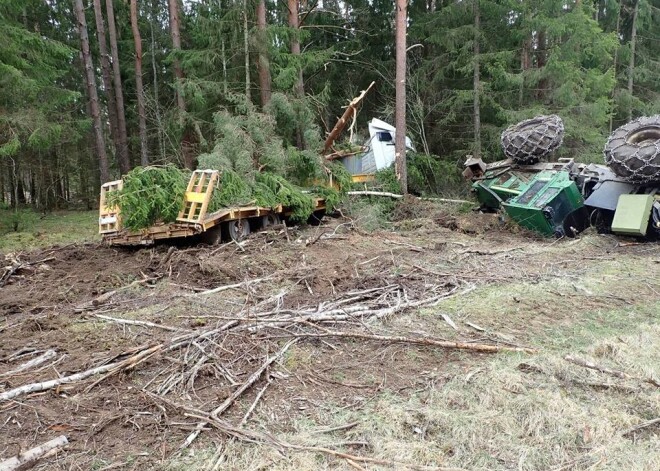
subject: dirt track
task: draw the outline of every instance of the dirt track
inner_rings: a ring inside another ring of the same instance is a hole
[[[365,293],[363,302],[379,306],[437,295],[457,296],[476,288],[523,282],[531,284],[557,279],[580,279],[591,262],[625,255],[651,264],[658,246],[631,245],[625,248],[606,238],[596,244],[571,241],[554,242],[510,234],[488,215],[448,216],[440,212],[431,219],[402,222],[405,232],[362,233],[346,221],[334,220],[324,227],[289,231],[256,234],[241,246],[171,248],[165,245],[141,250],[108,248],[90,244],[48,249],[6,257],[5,264],[22,264],[0,289],[0,393],[21,385],[64,376],[126,357],[138,349],[167,342],[177,333],[204,331],[250,313],[321,310],[320,305],[372,289],[380,298]],[[155,356],[131,369],[106,377],[96,377],[0,403],[0,457],[6,457],[64,433],[72,444],[54,460],[39,466],[45,469],[112,469],[164,469],[198,420],[152,396],[160,392],[167,401],[209,411],[226,398],[279,348],[294,327],[265,329],[257,336],[244,332],[219,336],[215,350],[196,357],[192,346]],[[222,415],[229,422],[238,423],[268,379],[272,383],[262,400],[271,416],[269,433],[290,433],[299,417],[318,418],[326,403],[345,410],[359,410],[366,402],[384,392],[404,397],[417,393],[432,368],[435,387],[482,360],[483,354],[460,354],[449,350],[403,347],[385,343],[323,338],[303,340]],[[381,320],[351,319],[328,327],[411,336],[422,334],[497,345],[527,345],[548,323],[570,323],[577,309],[596,309],[639,302],[654,294],[641,285],[638,292],[613,293],[608,297],[589,295],[571,298],[573,310],[559,309],[537,300],[513,296],[514,322],[495,316],[489,326],[495,331],[507,328],[510,338],[460,326],[458,334],[443,320],[405,320],[418,309],[401,309]],[[57,358],[41,367],[14,374],[8,372],[47,349],[55,349]],[[190,297],[198,291],[258,279],[264,280],[207,296]],[[192,448],[223,439],[221,431],[206,429]],[[165,328],[120,324],[97,316],[153,322]],[[360,445],[347,451],[360,455]]]

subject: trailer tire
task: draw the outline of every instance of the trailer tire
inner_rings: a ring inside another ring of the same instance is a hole
[[[606,163],[616,175],[632,183],[644,183],[660,181],[660,115],[641,117],[618,128],[610,136],[603,150]]]
[[[279,215],[276,213],[269,213],[261,218],[261,227],[264,229],[268,228],[272,226],[277,225],[281,223],[281,219]]]
[[[546,116],[542,115],[518,123],[507,128],[501,135],[501,143],[505,156],[520,164],[533,164],[548,156],[562,144],[564,132],[563,120],[557,115]]]
[[[322,224],[322,220],[326,213],[326,209],[321,209],[323,210],[318,210],[313,212],[309,217],[307,221],[308,224],[312,226],[318,226]]]
[[[250,234],[250,224],[248,219],[236,219],[227,222],[226,225],[228,234],[231,239],[238,242],[242,240]]]
[[[204,232],[199,235],[200,239],[199,240],[203,243],[212,246],[219,245],[222,241],[222,231],[220,226],[215,226],[210,228]]]

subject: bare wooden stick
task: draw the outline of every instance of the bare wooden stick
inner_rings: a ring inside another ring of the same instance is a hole
[[[391,467],[395,469],[408,469],[422,471],[467,471],[461,468],[434,467],[430,467],[396,461],[387,460],[362,456],[354,455],[322,447],[305,446],[288,444],[288,448],[300,451],[304,451],[321,453],[349,460],[356,462],[369,463]]]
[[[161,350],[164,344],[160,344],[141,351],[122,361],[112,363],[67,376],[62,377],[52,380],[24,385],[4,392],[0,394],[0,401],[6,401],[22,395],[48,390],[60,385],[78,382],[98,374],[107,373],[112,371],[114,372],[129,368]]]
[[[587,360],[568,355],[563,358],[569,362],[577,365],[623,379],[637,379],[651,384],[656,387],[660,387],[660,382],[654,378],[651,377],[647,378],[634,376],[619,370],[611,369]]]
[[[336,337],[339,338],[354,338],[358,339],[397,343],[405,343],[452,349],[467,350],[485,353],[510,352],[537,353],[536,349],[525,347],[516,347],[495,345],[477,344],[453,341],[436,340],[431,338],[414,338],[398,336],[386,336],[366,334],[355,332],[338,332],[326,331],[323,333],[304,333],[278,336],[273,338],[283,337],[310,338]]]
[[[49,349],[37,357],[33,359],[22,364],[16,368],[7,372],[0,374],[0,377],[4,377],[14,375],[37,366],[53,358],[57,355],[55,350]]]
[[[280,358],[298,339],[294,339],[286,343],[281,350],[271,357],[256,371],[232,394],[219,406],[211,412],[210,416],[212,419],[219,420],[219,415],[229,408],[235,401],[239,397],[257,381],[270,365]],[[198,423],[196,429],[189,435],[179,449],[183,449],[188,446],[195,440],[207,423],[202,421]]]
[[[660,424],[660,417],[654,419],[643,422],[634,427],[631,428],[623,432],[622,435],[625,436],[632,434],[638,431],[651,426],[658,424]]]
[[[347,192],[348,195],[353,196],[371,196],[388,197],[396,199],[400,199],[404,197],[403,195],[389,192],[385,192],[368,190],[362,190],[358,191],[351,191]],[[473,204],[473,202],[471,201],[459,199],[435,198],[417,198],[423,200],[424,200],[458,204]]]
[[[94,314],[93,316],[100,319],[125,325],[135,325],[140,326],[157,328],[169,331],[177,331],[188,330],[154,323],[153,322],[128,319],[116,318],[99,314]]]
[[[258,403],[268,387],[272,384],[272,380],[269,380],[264,387],[260,390],[252,404],[243,417],[239,424],[242,428],[245,424],[256,407]]]
[[[346,430],[352,428],[356,426],[360,423],[359,421],[355,421],[350,423],[333,427],[324,428],[315,430],[310,432],[312,434],[317,434],[330,433],[335,431]]]
[[[268,278],[258,278],[260,279],[247,280],[247,281],[230,285],[226,285],[204,291],[202,291],[197,293],[189,294],[188,297],[192,297],[205,296],[211,294],[213,294],[227,290],[248,287],[249,285],[259,283],[267,279]]]
[[[31,467],[40,459],[46,455],[62,448],[68,444],[68,440],[66,436],[62,435],[53,439],[7,460],[0,462],[0,471],[14,471],[20,469],[26,469],[27,467]]]

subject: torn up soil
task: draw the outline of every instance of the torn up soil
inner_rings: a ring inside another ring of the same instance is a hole
[[[475,214],[451,215],[434,206],[430,216],[400,232],[364,233],[349,220],[329,220],[321,226],[253,234],[247,241],[214,247],[201,246],[124,249],[85,244],[5,255],[0,301],[0,394],[26,384],[54,379],[124,360],[155,346],[160,350],[135,364],[68,384],[0,401],[0,458],[7,458],[64,433],[71,443],[64,452],[37,465],[40,469],[166,469],[190,433],[199,426],[199,411],[207,413],[236,395],[220,418],[250,431],[252,418],[267,406],[270,435],[291,433],[300,419],[315,421],[332,410],[358,411],[383,393],[407,398],[432,384],[437,387],[489,357],[483,354],[323,335],[336,331],[460,340],[508,347],[525,346],[549,323],[571,323],[578,309],[642,303],[654,293],[645,287],[608,298],[580,292],[553,294],[574,309],[553,309],[548,303],[519,295],[505,302],[521,313],[508,319],[509,336],[505,338],[461,325],[458,332],[443,317],[445,302],[484,287],[505,289],[511,283],[537,284],[556,279],[578,280],[592,264],[619,256],[646,262],[658,254],[656,245],[617,246],[617,241],[595,235],[586,242],[529,239],[506,231],[494,216]],[[228,431],[206,424],[192,449],[226,440]],[[241,394],[236,393],[292,337],[299,340]],[[21,366],[53,349],[54,358],[22,371]],[[257,408],[249,412],[260,390],[268,386]],[[397,218],[402,225],[411,220],[406,212]]]

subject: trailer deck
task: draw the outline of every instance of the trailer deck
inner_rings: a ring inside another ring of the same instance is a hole
[[[235,222],[248,222],[250,227],[260,229],[289,216],[292,212],[290,208],[281,205],[271,208],[256,206],[240,206],[224,208],[208,214],[208,208],[214,190],[219,180],[219,172],[215,170],[195,170],[192,175],[185,193],[182,208],[175,222],[169,223],[158,223],[139,231],[130,231],[122,227],[120,209],[114,206],[109,206],[107,196],[109,192],[121,190],[122,180],[113,181],[103,184],[101,190],[99,217],[99,232],[102,236],[103,242],[109,245],[152,245],[156,240],[171,239],[178,239],[209,234],[207,241],[217,241],[221,240],[223,226]],[[323,198],[314,198],[314,214],[319,214],[327,209]],[[237,239],[229,230],[229,234],[232,238]]]

